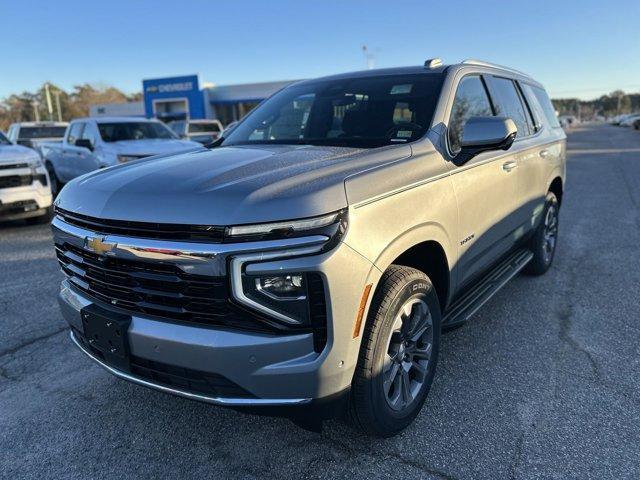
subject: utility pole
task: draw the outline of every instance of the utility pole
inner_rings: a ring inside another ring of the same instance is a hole
[[[49,115],[49,119],[53,122],[53,111],[51,97],[49,86],[49,82],[45,83],[45,88],[46,98]]]
[[[369,69],[373,69],[375,65],[375,54],[369,52],[368,48],[366,45],[362,45],[362,50],[365,56],[365,58],[367,62],[367,68]]]
[[[57,89],[54,93],[56,98],[56,105],[58,117],[58,122],[62,122],[61,106],[60,101],[60,96],[61,92],[58,90]]]
[[[38,102],[34,100],[32,103],[33,109],[34,109],[34,113],[35,121],[38,122],[40,121],[39,110],[38,108],[39,104]]]

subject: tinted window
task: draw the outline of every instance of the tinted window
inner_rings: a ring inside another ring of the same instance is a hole
[[[494,102],[497,115],[511,118],[515,122],[517,129],[517,137],[527,136],[531,134],[530,124],[527,120],[528,113],[526,111],[520,96],[513,81],[509,79],[497,77],[493,77],[492,82],[494,97]]]
[[[80,122],[76,122],[71,125],[68,136],[67,141],[70,144],[75,144],[75,141],[81,137],[82,132],[84,125],[84,123]]]
[[[80,138],[85,139],[90,141],[91,145],[95,146],[97,138],[95,127],[90,123],[86,123],[84,129]]]
[[[172,139],[176,138],[175,134],[167,127],[163,124],[159,122],[115,122],[113,123],[99,123],[98,126],[100,135],[105,142],[109,142],[148,139]]]
[[[261,143],[302,144],[348,146],[369,148],[412,141],[422,137],[430,125],[442,82],[442,74],[422,74],[418,75],[392,75],[375,77],[343,78],[302,83],[284,89],[264,102],[248,115],[226,138],[222,145]]]
[[[533,98],[538,104],[542,112],[550,127],[553,128],[560,127],[558,119],[556,115],[555,109],[545,90],[541,88],[524,84],[523,87],[527,93],[529,98]]]
[[[11,143],[5,136],[1,131],[0,134],[0,144],[7,145],[11,144]]]
[[[460,142],[464,125],[470,117],[479,116],[492,116],[493,114],[489,100],[483,83],[480,77],[475,75],[464,77],[461,81],[458,86],[451,112],[448,131],[450,146],[452,152],[457,152],[460,148]]]
[[[22,139],[55,138],[62,138],[66,130],[66,127],[62,126],[60,127],[21,127],[19,131],[19,137],[22,141]]]

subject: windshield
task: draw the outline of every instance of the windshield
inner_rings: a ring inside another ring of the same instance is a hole
[[[27,139],[50,138],[63,138],[66,130],[65,126],[37,127],[29,127],[21,126],[19,132],[19,140]]]
[[[215,122],[208,123],[189,123],[189,133],[200,133],[219,132],[220,130],[219,124]]]
[[[98,126],[101,137],[105,142],[110,142],[147,139],[173,139],[178,138],[170,129],[160,122],[115,122],[113,123],[99,123]]]
[[[412,141],[422,137],[429,127],[440,90],[443,78],[442,74],[415,74],[357,78],[348,78],[304,83],[285,88],[264,102],[251,113],[223,141],[222,146],[249,144],[301,144],[328,145],[370,148]]]
[[[1,131],[0,133],[0,145],[10,145],[11,143],[7,138]]]

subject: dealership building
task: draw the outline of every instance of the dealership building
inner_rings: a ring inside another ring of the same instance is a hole
[[[219,119],[224,126],[241,118],[263,100],[293,81],[284,81],[218,86],[205,85],[202,89],[197,75],[143,80],[143,101],[115,104],[99,104],[91,107],[91,116],[144,116],[169,121],[183,119]]]

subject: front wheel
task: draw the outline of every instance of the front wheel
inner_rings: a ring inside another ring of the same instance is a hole
[[[50,163],[46,163],[46,168],[49,177],[51,188],[53,198],[55,198],[59,192],[62,187],[62,185],[58,178],[54,168]]]
[[[351,394],[350,416],[353,423],[368,434],[384,437],[392,436],[400,432],[413,421],[420,411],[430,389],[435,372],[439,348],[441,316],[438,299],[431,281],[424,273],[409,267],[392,265],[384,274],[372,302],[363,336],[358,363],[354,377]]]
[[[530,243],[530,247],[534,255],[532,259],[525,268],[524,272],[531,275],[542,275],[551,267],[555,253],[558,235],[559,213],[559,204],[556,195],[552,192],[548,192],[546,197],[544,211],[543,209],[542,219],[533,236]]]

